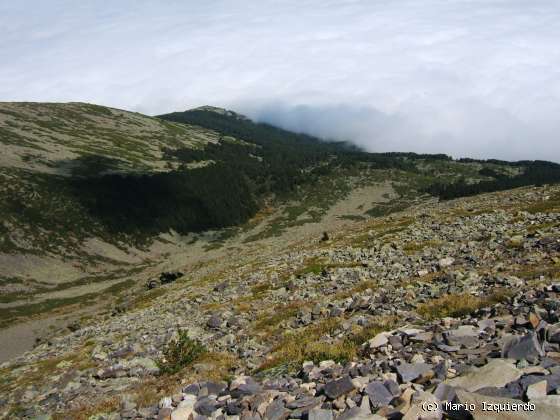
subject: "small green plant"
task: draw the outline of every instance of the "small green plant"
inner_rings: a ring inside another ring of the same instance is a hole
[[[311,258],[306,261],[304,266],[295,271],[294,274],[297,278],[311,273],[317,275],[319,275],[323,271],[324,265],[318,258]]]
[[[174,374],[186,367],[191,365],[207,352],[206,348],[199,342],[190,338],[187,331],[183,330],[178,332],[178,338],[170,341],[166,346],[163,352],[163,357],[159,360],[158,365],[162,373],[167,374]]]

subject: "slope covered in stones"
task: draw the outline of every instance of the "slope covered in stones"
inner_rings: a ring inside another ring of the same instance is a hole
[[[531,403],[535,411],[520,412],[520,418],[555,418],[558,402],[560,351],[558,308],[560,260],[560,189],[556,187],[533,187],[438,203],[430,201],[388,216],[355,222],[351,227],[329,232],[329,240],[316,239],[286,243],[283,251],[258,252],[240,249],[235,259],[219,260],[183,267],[185,278],[122,302],[118,308],[83,325],[71,334],[55,337],[1,367],[0,410],[5,417],[28,418],[44,413],[62,418],[166,418],[308,418],[312,419],[351,418],[464,418],[465,414],[443,405],[444,401],[488,403],[513,404]],[[429,414],[423,402],[439,403]]]

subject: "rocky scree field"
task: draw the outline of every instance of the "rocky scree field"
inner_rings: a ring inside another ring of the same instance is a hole
[[[177,281],[140,294],[119,309],[84,324],[71,333],[59,335],[0,366],[0,412],[5,418],[184,419],[255,419],[508,418],[509,413],[480,412],[483,401],[497,408],[530,403],[534,411],[518,411],[515,418],[557,419],[560,394],[560,321],[559,317],[560,271],[560,187],[543,186],[522,188],[441,202],[429,201],[389,215],[364,220],[310,240],[296,240],[275,252],[239,253],[238,259],[218,262],[210,275],[203,263],[189,271],[189,282]],[[444,402],[477,403],[471,413],[444,406]]]

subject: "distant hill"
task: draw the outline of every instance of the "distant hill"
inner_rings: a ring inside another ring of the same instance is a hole
[[[3,219],[0,252],[60,252],[64,249],[73,249],[87,236],[100,236],[111,242],[115,237],[142,240],[171,229],[184,233],[237,225],[246,222],[270,199],[286,201],[315,189],[320,179],[357,176],[367,180],[373,171],[392,171],[392,176],[418,193],[429,193],[447,198],[537,183],[556,182],[560,179],[559,165],[546,162],[517,162],[464,160],[456,161],[445,155],[420,155],[412,153],[366,153],[347,143],[322,141],[312,136],[290,132],[267,124],[258,124],[234,112],[207,106],[188,111],[168,114],[154,118],[131,112],[87,104],[0,103],[0,175],[3,179],[0,195],[0,215]],[[20,240],[24,236],[33,240]]]

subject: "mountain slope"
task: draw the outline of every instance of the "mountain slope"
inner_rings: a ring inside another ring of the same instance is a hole
[[[264,246],[276,248],[289,238],[307,238],[335,228],[381,216],[433,199],[429,194],[447,197],[560,180],[558,165],[545,162],[457,161],[443,155],[419,155],[411,153],[366,153],[343,143],[331,143],[264,124],[257,124],[233,112],[210,107],[155,117],[87,104],[1,103],[0,108],[0,285],[0,326],[12,325],[15,321],[60,311],[66,316],[78,316],[80,310],[112,304],[141,291],[146,281],[166,270],[182,269],[186,265],[234,255],[241,250],[260,251]]]
[[[196,414],[207,416],[233,415],[273,417],[279,412],[299,418],[310,412],[332,418],[337,415],[417,418],[423,402],[470,401],[534,402],[536,411],[526,413],[543,419],[556,418],[554,390],[558,387],[558,314],[560,245],[560,191],[558,187],[532,187],[437,203],[429,202],[388,216],[359,222],[331,233],[330,241],[286,239],[283,250],[261,248],[258,253],[243,248],[227,259],[188,267],[189,279],[131,297],[123,313],[107,313],[83,323],[79,329],[41,344],[32,351],[0,366],[1,411],[6,417],[27,418],[47,413],[64,418],[86,419],[93,415],[147,418]],[[545,380],[535,389],[528,387]]]
[[[169,170],[170,163],[164,157],[164,150],[186,147],[198,147],[219,140],[215,132],[197,127],[174,124],[139,114],[95,105],[79,103],[60,104],[54,103],[0,103],[0,141],[2,145],[2,154],[0,158],[0,166],[4,168],[20,168],[37,172],[67,175],[88,169],[94,174],[107,170],[135,171],[156,170]],[[99,159],[98,165],[105,165],[97,168],[94,158]]]
[[[91,179],[99,179],[103,174],[139,175],[168,173],[179,165],[165,156],[169,150],[200,147],[219,140],[219,134],[204,128],[176,124],[130,112],[86,104],[0,103],[0,282],[2,315],[0,325],[7,325],[20,318],[37,315],[63,306],[92,303],[108,293],[114,294],[146,279],[143,271],[161,260],[162,255],[178,247],[169,241],[152,243],[154,239],[114,230],[92,210],[91,191],[83,188],[83,183]]]

